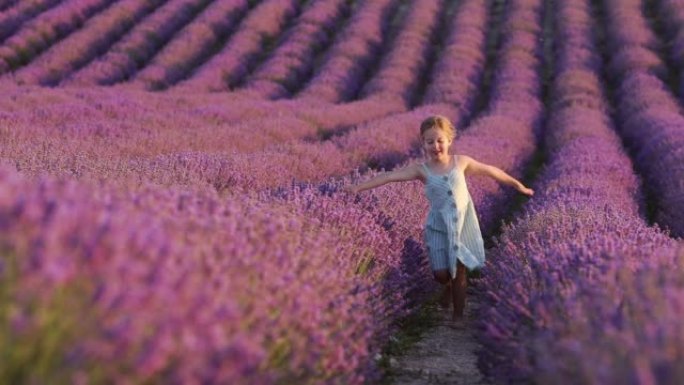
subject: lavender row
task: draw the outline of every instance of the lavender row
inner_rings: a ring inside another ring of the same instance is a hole
[[[412,3],[407,10],[399,31],[392,41],[387,53],[384,54],[377,71],[363,86],[360,93],[360,98],[375,97],[385,99],[400,98],[407,105],[411,105],[414,98],[414,93],[421,78],[421,74],[427,70],[432,41],[440,24],[440,15],[445,12],[446,4],[440,0],[429,0],[419,3]]]
[[[658,7],[656,13],[665,26],[665,31],[668,39],[667,44],[670,47],[668,52],[675,66],[676,75],[679,77],[679,95],[680,99],[684,99],[684,3],[680,0],[663,0],[657,3]]]
[[[9,8],[0,13],[0,43],[2,41],[13,33],[25,22],[41,12],[49,8],[59,2],[59,0],[33,0],[31,1],[23,1],[13,5]]]
[[[366,127],[377,127],[370,138],[355,134],[356,141],[349,142],[348,147],[341,150],[333,141],[319,142],[317,137],[320,130],[335,130],[340,125],[352,124],[359,119],[373,119],[379,113],[392,113],[403,106],[392,106],[386,102],[361,102],[325,107],[297,106],[292,102],[255,105],[250,101],[230,104],[235,108],[233,117],[223,99],[193,96],[182,98],[169,94],[122,93],[107,89],[89,90],[82,89],[66,90],[16,88],[1,104],[0,126],[1,156],[25,172],[31,174],[51,173],[95,180],[105,179],[133,185],[149,180],[168,185],[200,183],[222,189],[237,183],[239,188],[260,189],[291,183],[292,178],[321,180],[331,174],[326,171],[333,170],[338,175],[347,173],[381,146],[374,137],[386,135],[389,129],[402,133],[395,156],[404,158],[416,142],[415,128],[426,115],[440,113],[452,114],[448,106],[433,106],[383,119],[384,125],[366,123]],[[358,140],[374,145],[353,149]],[[328,161],[337,153],[346,161],[334,162]],[[410,125],[401,123],[402,117],[413,116]],[[258,153],[250,154],[250,146],[263,147]],[[314,141],[304,141],[300,136],[312,136]],[[38,112],[33,107],[36,102],[43,106]],[[246,135],[246,131],[259,132],[256,136]],[[320,171],[314,168],[319,164],[324,165]],[[277,140],[290,140],[279,145]],[[251,161],[264,160],[264,164]]]
[[[671,51],[677,64],[681,64],[684,59],[681,54],[680,50],[676,49],[681,40],[680,32],[683,26],[681,24],[682,20],[684,20],[684,11],[682,7],[684,4],[681,0],[662,0],[655,3],[655,13],[660,23],[662,23],[665,34],[666,40],[671,43],[672,47]]]
[[[248,78],[241,86],[250,96],[274,99],[288,96],[297,88],[299,84],[305,82],[306,78],[313,70],[313,63],[312,58],[319,54],[329,44],[336,27],[350,10],[350,2],[343,0],[319,0],[311,3],[298,18],[293,27],[282,39],[284,40],[273,52]]]
[[[6,73],[22,65],[31,60],[39,53],[43,51],[56,41],[72,32],[94,14],[105,8],[113,2],[109,0],[85,0],[83,1],[70,1],[60,4],[41,14],[25,24],[17,31],[0,45],[0,74]]]
[[[219,52],[214,55],[205,63],[195,70],[189,78],[183,81],[178,85],[180,90],[203,91],[222,91],[229,90],[237,80],[245,76],[263,51],[268,48],[268,41],[277,38],[286,26],[288,19],[293,18],[299,11],[299,0],[266,0],[258,5],[238,26],[236,32]]]
[[[160,0],[149,1],[131,0],[124,0],[116,3],[99,14],[92,17],[79,29],[64,39],[54,44],[29,64],[17,70],[13,74],[14,79],[20,84],[54,85],[69,74],[109,48],[113,42],[117,40],[144,17],[161,4]]]
[[[380,119],[385,119],[390,115],[404,112],[404,105],[399,102],[391,103],[384,100],[366,100],[336,105],[312,105],[295,100],[274,104],[265,104],[261,116],[243,117],[233,123],[208,127],[197,127],[190,133],[196,140],[186,138],[190,144],[197,142],[200,137],[206,141],[201,146],[192,146],[194,151],[201,150],[205,152],[219,152],[228,157],[239,155],[253,157],[252,153],[264,151],[268,153],[279,152],[281,148],[292,146],[301,148],[312,147],[329,136],[338,134],[351,127]],[[158,133],[159,143],[168,141],[167,136],[173,137],[169,129]],[[171,129],[180,133],[187,131],[187,127],[175,126]],[[134,132],[127,140],[135,144],[136,136]],[[250,101],[240,105],[248,104],[247,108],[254,108]],[[177,148],[190,147],[180,145],[181,139]],[[224,111],[216,111],[219,115]],[[254,131],[253,135],[247,134]]]
[[[136,25],[104,54],[73,73],[64,76],[62,84],[91,85],[108,85],[119,82],[131,76],[137,69],[141,67],[172,38],[175,33],[183,28],[193,17],[210,3],[208,0],[172,0],[160,7],[151,15],[142,20]]]
[[[0,101],[0,127],[3,131],[0,137],[0,157],[8,158],[25,173],[36,174],[46,172],[84,177],[107,178],[122,177],[133,172],[128,163],[134,159],[136,163],[165,154],[200,152],[228,157],[238,153],[246,153],[282,145],[286,142],[304,140],[302,147],[315,147],[316,142],[345,128],[405,110],[403,104],[369,100],[337,105],[316,105],[294,101],[271,102],[231,101],[225,96],[213,94],[179,96],[175,94],[138,92],[106,89],[53,89],[25,88],[5,89],[7,97]],[[34,108],[37,102],[41,109]]]
[[[380,162],[394,164],[406,158],[407,152],[417,145],[416,124],[430,114],[451,112],[448,105],[438,106],[433,105],[362,124],[352,132],[372,127],[367,134],[341,136],[324,141],[294,141],[268,147],[254,153],[216,154],[184,151],[130,160],[122,170],[123,176],[133,177],[135,182],[148,180],[165,185],[207,184],[221,191],[235,194],[256,192],[290,185],[295,181],[310,182],[321,181],[333,176],[341,176],[358,167],[364,168],[365,163],[375,166]],[[387,139],[387,130],[395,130],[396,134],[391,139]],[[385,138],[382,143],[377,140],[378,136]]]
[[[507,4],[502,24],[503,38],[497,53],[495,74],[490,91],[490,99],[485,111],[475,118],[465,130],[463,137],[454,144],[456,152],[470,155],[483,162],[495,165],[508,171],[516,177],[521,177],[524,169],[534,154],[542,116],[540,95],[541,73],[539,38],[542,32],[542,2],[522,0]],[[507,203],[512,197],[513,192],[500,186],[491,180],[479,180],[470,190],[477,206],[481,225],[484,231],[491,231],[497,224],[498,219],[507,209]]]
[[[161,135],[166,130],[171,132],[182,124],[189,124],[189,128],[203,125],[208,130],[213,127],[266,118],[274,119],[295,117],[301,119],[304,124],[313,124],[325,135],[335,131],[390,114],[405,111],[404,104],[378,100],[362,100],[340,104],[317,103],[292,100],[273,101],[236,98],[234,93],[219,94],[215,93],[184,94],[174,93],[152,93],[129,89],[79,88],[53,89],[8,85],[3,87],[7,97],[0,100],[0,110],[5,111],[8,126],[15,123],[25,124],[24,130],[40,131],[45,129],[58,130],[64,125],[99,123],[102,128],[111,125],[113,130],[119,121],[121,126],[132,125],[141,129],[139,134],[149,136],[154,130],[149,124],[159,127]],[[41,108],[37,111],[34,104],[40,102]],[[122,136],[120,140],[126,140],[128,136]],[[136,134],[131,132],[126,135]]]
[[[513,224],[506,227],[480,284],[484,308],[479,326],[483,332],[481,339],[485,348],[483,359],[491,376],[498,380],[512,382],[609,384],[647,382],[667,383],[668,368],[659,373],[665,377],[654,377],[649,361],[663,363],[653,349],[663,348],[660,338],[652,339],[653,334],[641,332],[648,329],[672,337],[673,328],[667,323],[674,315],[651,301],[660,294],[681,292],[681,280],[672,275],[660,281],[653,280],[667,275],[659,266],[672,267],[675,243],[659,230],[648,227],[640,215],[642,211],[639,182],[612,126],[596,66],[595,45],[592,37],[595,27],[588,1],[567,0],[555,4],[557,69],[551,96],[552,106],[545,140],[549,159],[539,180],[535,182],[535,198],[529,201],[523,212]]]
[[[162,50],[155,54],[151,61],[146,64],[144,68],[134,74],[131,82],[134,87],[145,89],[154,89],[165,88],[178,81],[207,57],[213,50],[216,45],[220,45],[235,28],[248,9],[250,3],[246,0],[217,0],[204,9],[193,21],[177,33],[169,43],[164,46]]]
[[[394,0],[380,0],[370,1],[366,0],[360,3],[357,10],[337,37],[333,45],[320,60],[322,64],[315,70],[315,74],[296,96],[300,98],[312,100],[323,100],[334,103],[338,103],[350,99],[360,86],[367,68],[377,57],[381,48],[389,22],[398,2]]]
[[[1,0],[0,3],[0,12],[4,12],[9,8],[13,6],[18,0]]]
[[[134,158],[118,164],[112,176],[133,185],[147,180],[164,185],[189,185],[202,184],[210,186],[224,193],[251,193],[288,186],[296,182],[311,182],[322,181],[335,176],[341,176],[356,168],[364,170],[368,167],[392,167],[414,154],[418,144],[418,136],[415,131],[421,120],[430,115],[439,114],[453,116],[459,113],[448,105],[426,105],[407,112],[395,114],[362,124],[341,136],[324,141],[293,141],[267,147],[257,152],[228,154],[196,152],[187,150],[147,157]],[[387,136],[388,132],[392,133],[391,138]]]
[[[659,48],[659,41],[655,33],[651,30],[639,4],[630,0],[614,9],[610,9],[614,4],[604,3],[603,10],[607,23],[606,28],[609,35],[606,40],[607,49],[615,53],[611,54],[608,70],[609,75],[616,78],[625,76],[636,69],[641,69],[664,79],[667,75],[667,69],[657,52]],[[620,26],[619,23],[628,23]]]
[[[209,193],[152,188],[126,193],[106,186],[91,186],[42,178],[32,182],[7,169],[0,170],[0,217],[4,226],[1,238],[8,258],[0,270],[7,279],[0,282],[0,291],[13,311],[1,312],[3,348],[12,351],[51,342],[51,350],[39,350],[28,362],[15,354],[0,363],[0,370],[11,382],[77,381],[89,383],[103,377],[116,382],[155,382],[186,383],[192,380],[210,383],[259,384],[283,383],[296,377],[298,383],[359,384],[378,375],[370,355],[379,351],[379,338],[387,333],[389,321],[403,311],[404,301],[401,284],[412,285],[400,253],[393,251],[392,231],[381,227],[374,213],[344,197],[308,199],[312,192],[303,191],[266,205],[255,201],[225,200]],[[47,316],[55,322],[44,323]]]
[[[494,81],[497,85],[493,88],[490,96],[491,100],[488,107],[488,112],[510,117],[526,125],[531,125],[538,131],[541,115],[542,105],[539,98],[541,90],[541,77],[542,65],[540,60],[542,33],[541,12],[544,5],[534,1],[526,1],[511,3],[506,10],[508,20],[502,24],[500,33],[503,37],[496,60],[499,67],[495,72]]]
[[[456,105],[463,110],[470,110],[474,102],[477,89],[481,83],[486,57],[485,49],[489,18],[489,11],[488,2],[472,0],[461,2],[449,24],[450,30],[433,68],[429,85],[426,91],[425,98],[425,103],[448,103]]]
[[[665,67],[662,61],[652,49],[650,44],[652,32],[648,29],[638,1],[615,2],[607,1],[604,6],[607,20],[607,41],[610,48],[626,44],[621,53],[611,58],[610,66],[621,70],[609,72],[618,87],[617,95],[619,126],[620,133],[634,154],[635,165],[644,178],[655,200],[656,211],[655,220],[661,225],[669,228],[674,236],[684,236],[684,203],[681,192],[684,187],[684,154],[682,150],[684,142],[684,118],[681,114],[678,103],[654,72]],[[653,60],[644,60],[652,56]],[[636,35],[633,39],[630,34]]]

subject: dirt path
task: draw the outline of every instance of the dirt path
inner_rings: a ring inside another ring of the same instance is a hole
[[[403,354],[399,356],[394,356],[390,362],[391,374],[388,382],[395,385],[448,384],[464,384],[483,385],[488,384],[477,367],[477,357],[475,352],[479,347],[474,337],[472,325],[473,315],[478,305],[474,300],[472,295],[469,295],[464,322],[456,326],[451,320],[451,310],[435,309],[433,327],[425,331],[420,340],[413,345]]]

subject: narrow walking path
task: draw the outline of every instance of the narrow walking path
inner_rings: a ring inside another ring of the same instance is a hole
[[[465,385],[483,385],[488,384],[477,366],[477,359],[476,352],[479,347],[474,335],[473,321],[478,305],[473,295],[469,292],[465,315],[464,322],[457,324],[451,321],[451,310],[445,310],[435,303],[427,305],[434,308],[429,309],[431,327],[423,332],[419,341],[410,346],[408,350],[390,360],[390,371],[388,383],[396,385],[450,384]]]

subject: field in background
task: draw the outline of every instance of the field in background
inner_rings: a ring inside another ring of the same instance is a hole
[[[522,203],[509,188],[481,178],[468,179],[485,237],[497,236],[488,250],[488,264],[474,284],[483,304],[478,325],[482,369],[494,382],[675,384],[684,374],[684,331],[679,320],[684,303],[684,117],[682,113],[684,55],[684,2],[680,0],[507,0],[213,0],[0,0],[0,377],[12,383],[106,383],[357,384],[379,382],[384,372],[376,358],[406,315],[413,313],[435,291],[421,238],[427,204],[419,183],[392,184],[353,197],[341,188],[381,171],[421,160],[418,126],[429,114],[449,116],[459,131],[453,149],[527,180],[537,194]]]

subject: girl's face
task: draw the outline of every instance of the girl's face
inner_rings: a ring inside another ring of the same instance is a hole
[[[423,142],[423,148],[428,157],[433,160],[442,160],[447,159],[449,155],[448,152],[452,141],[449,137],[446,132],[437,128],[430,128],[424,132],[422,136]]]

